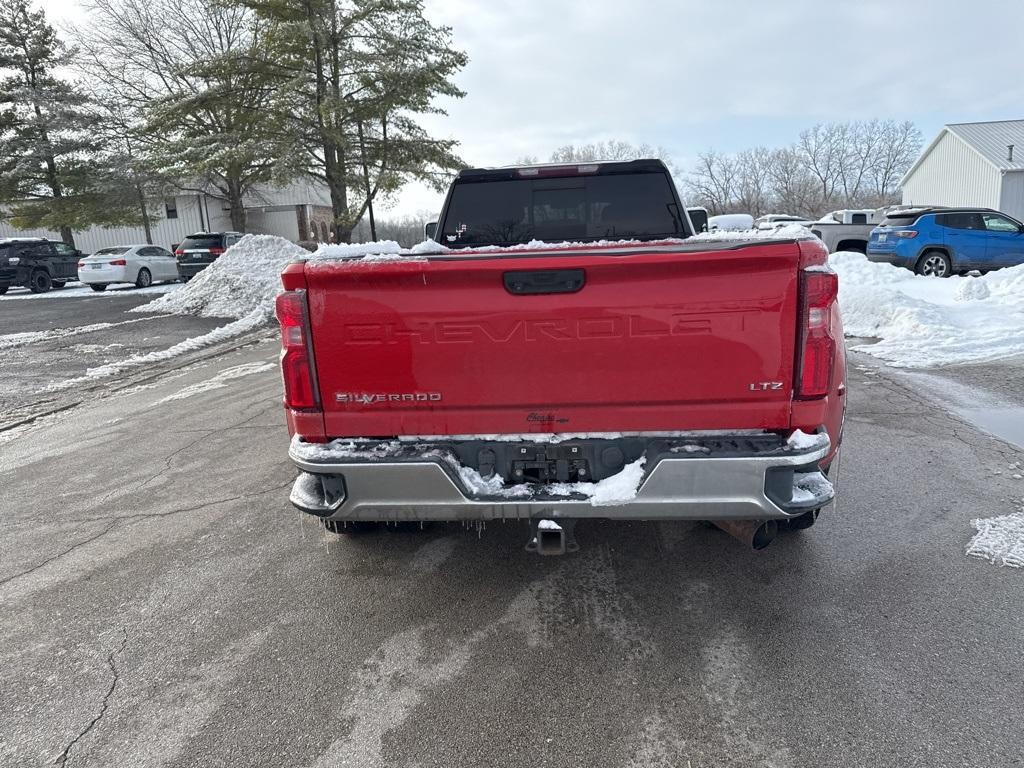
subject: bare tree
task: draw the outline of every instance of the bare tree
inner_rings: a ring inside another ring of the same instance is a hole
[[[887,121],[880,126],[880,135],[879,148],[869,174],[873,192],[878,205],[882,205],[897,201],[898,183],[920,153],[923,142],[922,135],[913,123],[907,121],[899,123],[892,121]]]
[[[772,154],[766,147],[757,147],[752,149],[745,150],[737,154],[735,163],[736,181],[737,207],[756,216],[769,212],[771,206],[770,185]]]
[[[726,213],[737,209],[736,192],[737,163],[735,158],[712,151],[699,155],[697,168],[691,173],[687,181],[688,203],[700,202],[706,206],[712,215]]]
[[[810,216],[817,216],[839,207],[878,207],[898,201],[897,183],[921,150],[921,134],[912,123],[873,120],[864,122],[820,124],[801,133],[798,142],[789,147],[774,150],[758,147],[730,155],[708,152],[701,155],[687,182],[689,202],[705,204],[713,213],[746,212],[756,216],[771,211]]]
[[[819,124],[801,133],[797,146],[803,157],[805,166],[816,179],[818,183],[820,204],[827,207],[831,204],[842,172],[843,157],[846,150],[845,145],[848,128],[842,124]]]
[[[773,206],[778,210],[799,215],[804,215],[818,211],[817,187],[815,178],[805,167],[801,153],[794,146],[775,150],[771,153],[769,176],[770,174]]]
[[[552,152],[548,162],[557,163],[568,163],[606,161],[627,161],[637,159],[655,158],[661,159],[672,172],[676,171],[670,153],[663,147],[657,147],[644,143],[637,145],[618,140],[611,140],[579,145],[563,145]]]

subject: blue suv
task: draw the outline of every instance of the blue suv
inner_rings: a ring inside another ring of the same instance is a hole
[[[928,207],[890,211],[881,225],[871,232],[867,248],[867,256],[871,261],[886,262],[911,269],[922,275],[944,277],[973,270],[986,271],[1003,267],[1024,264],[1024,225],[1008,216],[992,209]]]

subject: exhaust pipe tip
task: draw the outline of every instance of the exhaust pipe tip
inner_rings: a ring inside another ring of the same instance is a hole
[[[767,520],[730,520],[712,521],[714,525],[740,541],[753,550],[762,550],[772,543],[778,532],[778,524],[775,519]]]

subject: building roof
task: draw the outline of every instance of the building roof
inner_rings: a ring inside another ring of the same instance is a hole
[[[925,149],[899,182],[901,187],[945,135],[949,132],[964,142],[996,169],[1005,172],[1024,171],[1024,119],[1000,121],[948,124]],[[1014,145],[1013,162],[1009,160],[1008,145]]]
[[[1024,119],[992,122],[950,124],[945,128],[966,142],[987,160],[1001,170],[1010,171],[1024,170]],[[1008,159],[1008,145],[1014,145],[1013,162]]]

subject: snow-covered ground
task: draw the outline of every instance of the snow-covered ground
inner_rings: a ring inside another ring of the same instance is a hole
[[[998,565],[1020,568],[1024,568],[1024,507],[1018,512],[998,517],[972,520],[972,524],[978,532],[967,546],[967,555],[983,558]]]
[[[853,348],[901,367],[928,367],[949,364],[987,361],[1024,354],[1024,265],[991,272],[983,276],[924,277],[888,264],[870,262],[862,253],[840,252],[830,256],[830,264],[839,276],[839,297],[845,331],[848,336],[879,338],[877,343],[860,345]]]

